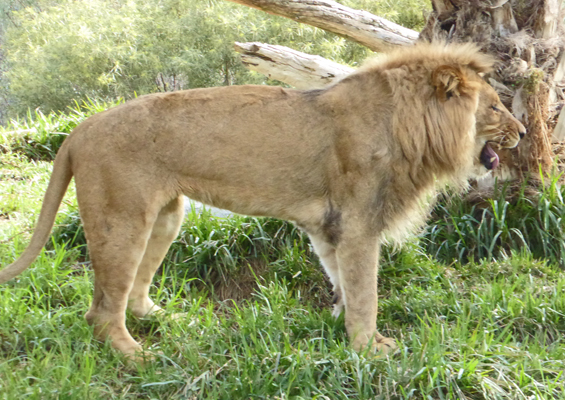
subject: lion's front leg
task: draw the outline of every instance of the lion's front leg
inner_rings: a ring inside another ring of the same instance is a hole
[[[374,236],[361,236],[358,232],[348,235],[345,231],[336,248],[336,253],[339,270],[339,277],[345,310],[345,326],[353,348],[358,351],[364,349],[369,343],[376,352],[389,353],[397,348],[394,340],[380,335],[376,330],[376,321],[378,304],[377,287],[378,261],[380,244],[378,238]]]

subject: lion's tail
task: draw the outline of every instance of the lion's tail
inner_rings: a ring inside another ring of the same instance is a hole
[[[0,271],[0,283],[3,283],[13,278],[28,268],[31,263],[36,259],[48,239],[52,229],[59,206],[66,192],[68,186],[73,175],[69,156],[68,145],[69,140],[65,140],[57,155],[54,163],[53,172],[47,189],[39,216],[36,228],[32,236],[30,243],[21,255],[16,261]]]

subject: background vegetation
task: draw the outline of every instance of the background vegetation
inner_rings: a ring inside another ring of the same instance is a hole
[[[264,83],[266,78],[245,69],[233,49],[234,41],[262,41],[289,46],[302,51],[321,55],[339,62],[354,65],[367,57],[368,51],[363,47],[319,29],[221,0],[90,0],[86,1],[64,0],[53,1],[29,0],[23,3],[12,1],[11,9],[17,10],[0,17],[7,28],[4,33],[4,95],[9,101],[11,116],[24,114],[29,109],[39,108],[46,113],[53,110],[63,110],[75,101],[82,101],[87,97],[106,100],[118,97],[129,98],[135,95],[176,89],[248,83]],[[409,27],[417,28],[423,24],[423,0],[384,1],[348,0],[346,4],[353,7],[362,7]]]
[[[470,202],[453,197],[440,200],[427,229],[401,249],[384,248],[379,277],[379,331],[398,340],[401,352],[390,358],[376,358],[349,350],[342,317],[336,321],[330,315],[331,290],[305,236],[289,223],[270,219],[240,217],[216,218],[208,212],[189,214],[156,279],[151,296],[166,309],[164,314],[141,320],[128,316],[128,327],[146,348],[159,354],[145,367],[130,364],[105,343],[96,342],[83,318],[92,298],[92,275],[72,186],[63,202],[52,239],[32,268],[0,288],[0,399],[150,398],[208,399],[565,399],[565,279],[563,261],[565,239],[563,189],[551,178],[542,193],[522,195],[529,187],[502,187],[493,199]],[[33,230],[56,151],[71,129],[90,115],[120,103],[123,97],[159,90],[170,90],[171,76],[187,87],[259,81],[264,79],[242,70],[231,50],[231,41],[270,40],[355,65],[366,55],[363,49],[320,31],[257,13],[222,1],[91,1],[14,1],[2,6],[19,12],[0,15],[2,26],[8,26],[3,81],[4,95],[10,99],[12,120],[0,127],[0,266],[5,266],[23,251]],[[347,5],[368,9],[415,29],[422,22],[420,1],[385,2],[353,1]],[[186,313],[176,320],[170,316],[176,312]]]

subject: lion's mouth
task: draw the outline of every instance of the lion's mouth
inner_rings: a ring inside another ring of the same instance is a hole
[[[486,143],[481,152],[480,157],[480,161],[483,166],[489,170],[495,169],[499,164],[499,157],[496,152],[492,149],[488,143]]]

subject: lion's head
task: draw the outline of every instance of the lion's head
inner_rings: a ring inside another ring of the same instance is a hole
[[[526,134],[526,129],[509,111],[501,102],[498,95],[494,89],[485,82],[480,93],[478,108],[476,114],[476,121],[475,172],[479,175],[483,175],[487,172],[496,168],[500,162],[499,157],[495,150],[506,148],[507,149],[516,147],[521,139]]]
[[[391,88],[393,103],[396,104],[393,131],[404,159],[410,168],[410,178],[415,186],[424,186],[435,179],[452,184],[464,186],[468,178],[482,176],[499,165],[499,158],[495,150],[515,147],[525,132],[525,128],[504,106],[495,90],[482,77],[493,69],[494,58],[481,52],[476,45],[469,43],[462,45],[435,43],[420,43],[411,48],[399,49],[382,61],[368,64],[367,68],[381,68]]]
[[[412,47],[400,49],[382,60],[367,65],[365,70],[380,72],[385,78],[390,89],[392,109],[391,140],[389,145],[391,182],[396,195],[387,212],[386,230],[390,238],[401,240],[406,232],[423,223],[428,211],[421,206],[440,188],[465,189],[469,179],[482,176],[498,166],[499,160],[493,149],[515,147],[526,129],[502,104],[496,92],[482,77],[491,71],[495,60],[490,56],[482,53],[476,45],[470,43],[462,45],[436,43],[430,44],[420,43]]]
[[[470,88],[475,89],[478,94],[478,105],[475,114],[475,139],[473,168],[471,174],[478,178],[499,166],[500,160],[495,150],[515,148],[527,130],[509,111],[502,103],[497,93],[481,76],[491,70],[487,60],[481,67],[473,67],[469,65],[476,75],[470,76],[447,63],[435,69],[432,74],[432,82],[436,89],[436,93],[445,106],[450,98],[461,96],[463,91]],[[475,47],[469,47],[470,52],[479,50]]]

